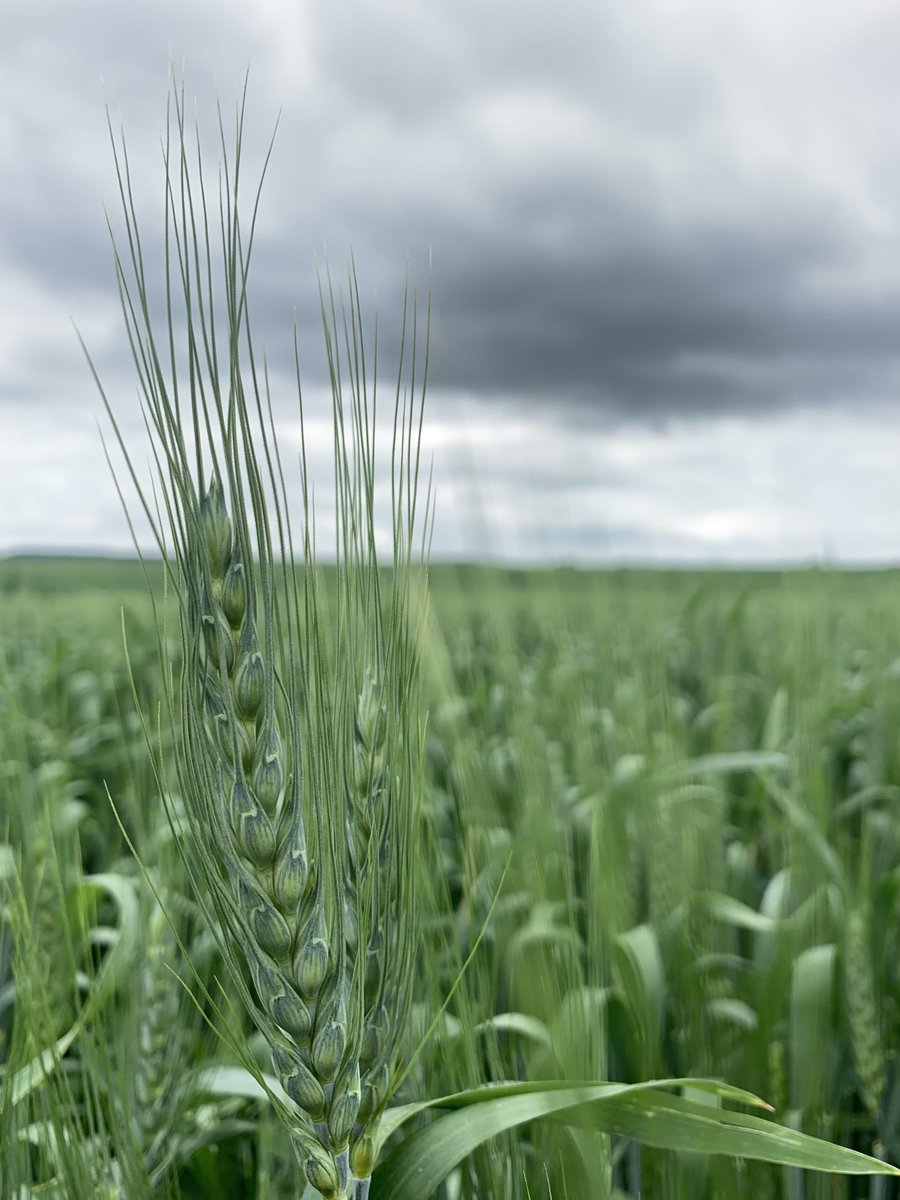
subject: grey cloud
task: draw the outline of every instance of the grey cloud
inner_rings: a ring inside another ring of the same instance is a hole
[[[329,229],[339,242],[364,231],[359,256],[379,281],[410,253],[421,262],[432,248],[435,260],[435,381],[491,394],[648,413],[751,406],[763,409],[809,399],[836,402],[893,390],[898,364],[896,331],[900,296],[900,250],[895,229],[872,230],[861,206],[811,172],[799,143],[792,170],[789,133],[777,155],[768,145],[778,134],[779,78],[768,96],[760,75],[760,104],[730,112],[728,71],[686,30],[670,58],[651,28],[655,5],[628,6],[646,19],[605,15],[596,6],[569,4],[552,23],[511,5],[492,6],[489,17],[461,5],[454,20],[417,5],[388,7],[361,4],[341,27],[320,14],[313,41],[333,93],[363,126],[358,141],[341,126],[340,152],[321,144],[322,162],[359,163],[359,171],[324,171]],[[530,119],[529,96],[570,104],[576,134],[561,128],[549,162],[495,156],[477,124],[478,108],[506,95],[523,99],[523,121]],[[897,197],[896,183],[872,165],[871,183],[888,209]],[[744,138],[774,158],[772,172],[746,168]],[[856,111],[866,112],[858,74],[844,81]],[[826,96],[816,136],[826,131],[841,103]],[[872,258],[882,263],[881,279],[860,283],[862,268]],[[861,163],[834,161],[833,172],[852,180]],[[382,117],[375,152],[365,144],[374,113]],[[436,166],[434,188],[417,190],[416,150],[423,179]],[[804,80],[792,98],[800,113]],[[898,38],[896,23],[877,33]]]
[[[892,214],[900,201],[900,177],[884,153],[885,112],[900,95],[885,46],[900,47],[900,22],[883,14],[854,19],[828,7],[814,29],[787,17],[780,48],[774,33],[775,5],[761,5],[752,20],[740,6],[701,2],[678,23],[658,0],[617,7],[565,0],[553,9],[463,0],[452,7],[370,0],[304,9],[268,0],[250,15],[241,5],[73,6],[54,0],[37,19],[24,5],[8,14],[2,62],[8,71],[2,99],[10,118],[0,157],[17,182],[0,196],[0,262],[71,298],[73,307],[108,302],[114,284],[100,201],[116,199],[102,116],[104,94],[123,112],[140,200],[149,211],[148,260],[158,262],[159,132],[164,120],[165,71],[170,51],[187,58],[188,95],[208,89],[201,107],[208,134],[213,79],[229,101],[251,61],[251,160],[258,162],[279,101],[285,109],[261,211],[253,288],[256,327],[279,369],[290,369],[290,315],[296,307],[310,376],[323,379],[312,251],[325,243],[338,274],[351,244],[357,257],[365,306],[377,295],[385,366],[396,341],[404,267],[412,261],[423,289],[429,255],[434,254],[433,384],[477,391],[483,400],[554,405],[571,422],[589,413],[659,416],[732,408],[768,410],[814,399],[834,403],[893,393],[899,372],[900,240]],[[65,351],[23,358],[30,397],[65,368]],[[828,94],[827,54],[841,65]],[[784,64],[797,51],[796,76]]]

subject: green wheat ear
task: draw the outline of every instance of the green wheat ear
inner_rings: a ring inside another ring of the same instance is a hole
[[[183,93],[174,90],[165,156],[167,181],[164,333],[157,334],[124,143],[114,142],[128,253],[114,252],[124,315],[157,466],[156,505],[151,507],[106,396],[107,412],[166,564],[180,606],[183,670],[169,690],[169,714],[179,733],[178,773],[184,812],[169,817],[245,1007],[270,1047],[273,1069],[294,1107],[281,1109],[307,1180],[325,1197],[365,1196],[374,1162],[375,1128],[397,1078],[409,1010],[416,928],[418,860],[414,843],[421,762],[417,690],[417,589],[423,557],[417,483],[425,371],[418,371],[414,306],[411,332],[404,323],[391,441],[391,563],[386,576],[375,556],[376,459],[374,396],[368,385],[359,292],[353,270],[342,321],[330,279],[321,302],[333,396],[338,569],[330,619],[313,552],[313,522],[304,438],[301,447],[302,555],[297,559],[267,380],[262,383],[250,331],[246,284],[259,192],[254,198],[249,232],[238,219],[244,100],[238,110],[233,156],[220,168],[220,257],[213,251],[202,161],[185,130]]]
[[[864,906],[855,906],[847,912],[844,930],[844,990],[851,1049],[861,1097],[866,1108],[873,1118],[877,1117],[886,1086],[885,1062],[872,961],[869,918]]]

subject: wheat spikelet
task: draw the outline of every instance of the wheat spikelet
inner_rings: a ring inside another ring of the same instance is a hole
[[[33,860],[35,889],[32,901],[33,931],[42,974],[43,994],[46,1011],[52,1029],[59,1033],[70,1025],[75,1013],[72,954],[64,931],[65,889],[49,830],[39,825],[31,855]]]
[[[180,1087],[183,1046],[181,1000],[182,984],[172,971],[176,956],[176,938],[162,909],[155,901],[147,922],[147,941],[138,984],[137,1056],[133,1066],[133,1113],[145,1164],[151,1174],[171,1156],[177,1136],[175,1128],[179,1113]]]
[[[844,933],[844,990],[852,1053],[861,1097],[866,1108],[874,1119],[877,1115],[885,1089],[885,1064],[871,955],[868,917],[863,907],[854,907],[847,915]]]
[[[49,1034],[58,1036],[73,1023],[76,1013],[76,969],[75,944],[80,932],[70,914],[68,903],[68,873],[52,829],[49,809],[38,813],[30,838],[24,847],[15,929],[16,978],[18,992],[27,999],[23,1007],[34,1016],[34,1035],[40,1043]]]

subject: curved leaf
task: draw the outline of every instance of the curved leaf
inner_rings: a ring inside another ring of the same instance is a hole
[[[792,917],[774,917],[754,909],[737,899],[724,893],[708,891],[699,893],[692,898],[692,903],[717,920],[734,927],[760,933],[778,932]]]
[[[675,764],[659,772],[656,777],[659,781],[670,783],[674,781],[742,772],[769,770],[785,770],[791,765],[789,756],[781,752],[769,750],[750,750],[734,752],[712,753],[695,757]]]
[[[551,1046],[551,1036],[545,1024],[536,1018],[517,1012],[503,1012],[483,1020],[474,1027],[474,1032],[479,1034],[491,1032],[515,1034],[546,1047]]]
[[[433,1106],[457,1108],[414,1134],[393,1149],[373,1175],[371,1200],[426,1200],[462,1159],[493,1137],[523,1123],[549,1118],[620,1134],[659,1148],[736,1156],[838,1173],[900,1175],[898,1169],[872,1158],[784,1128],[769,1121],[700,1104],[659,1092],[659,1087],[684,1086],[762,1105],[758,1098],[709,1080],[682,1079],[655,1081],[635,1085],[603,1084],[552,1087],[546,1084],[512,1085],[478,1090],[433,1102]],[[430,1105],[404,1105],[406,1118]],[[393,1121],[381,1126],[383,1137],[400,1122]]]
[[[118,908],[119,919],[117,928],[95,938],[98,942],[103,941],[110,947],[97,974],[92,981],[89,997],[81,1016],[82,1022],[107,1000],[108,995],[118,987],[134,960],[141,945],[140,914],[134,880],[112,872],[87,875],[78,886],[84,889],[99,889],[112,899]]]

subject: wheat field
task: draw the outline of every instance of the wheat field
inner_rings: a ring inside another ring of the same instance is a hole
[[[129,520],[146,520],[154,548],[133,561],[11,559],[0,562],[0,1197],[222,1200],[660,1200],[873,1198],[898,1195],[900,1140],[898,922],[900,918],[900,584],[894,573],[515,570],[427,561],[435,503],[421,455],[428,365],[428,305],[408,290],[396,379],[385,401],[353,266],[338,284],[325,271],[320,292],[333,421],[334,544],[321,547],[297,351],[298,447],[282,452],[266,360],[254,341],[248,282],[260,184],[242,182],[242,107],[210,173],[174,89],[165,146],[164,261],[149,262],[125,142],[110,129],[122,212],[110,224],[124,329],[141,393],[147,445],[133,446],[97,371],[107,451]]]
[[[896,1049],[900,1035],[897,970],[900,662],[896,654],[897,579],[891,574],[733,574],[525,572],[433,566],[431,614],[421,650],[421,700],[429,715],[423,744],[418,941],[408,973],[411,1002],[397,1052],[409,1069],[384,1112],[407,1117],[380,1145],[372,1196],[886,1197],[896,1193],[890,1176],[831,1173],[870,1165],[832,1157],[831,1148],[766,1137],[786,1128],[893,1163],[900,1159]],[[273,1089],[271,1050],[248,1010],[241,986],[203,908],[207,902],[175,844],[142,723],[164,704],[154,620],[138,564],[9,560],[2,565],[3,896],[0,1029],[3,1195],[298,1197],[306,1183]],[[604,1099],[591,1085],[697,1077],[698,1083]],[[771,1112],[745,1106],[736,1088],[765,1100]]]

